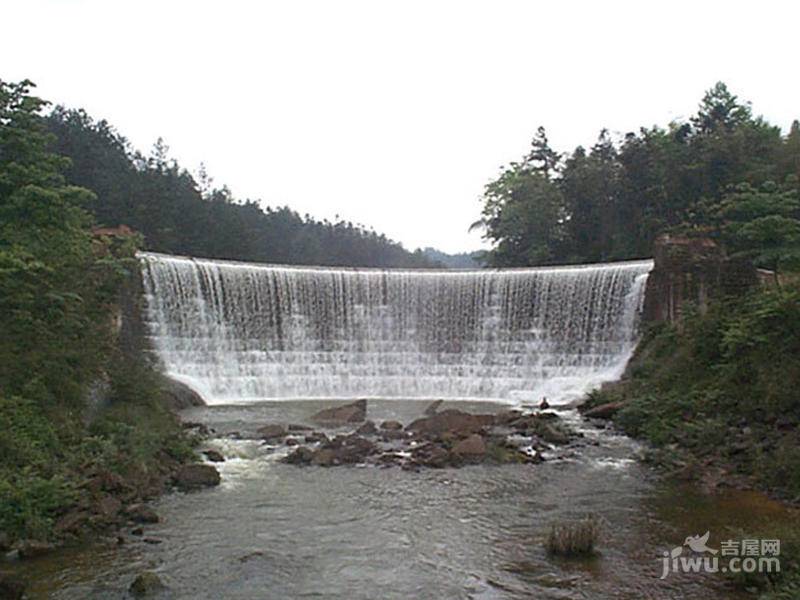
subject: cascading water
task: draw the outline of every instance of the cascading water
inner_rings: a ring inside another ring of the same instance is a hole
[[[148,324],[154,346],[169,375],[194,386],[211,404],[266,399],[382,397],[387,398],[433,398],[537,401],[545,395],[552,404],[564,403],[604,381],[619,377],[633,350],[651,260],[599,265],[503,270],[447,271],[384,270],[278,266],[195,259],[146,253],[141,255]]]

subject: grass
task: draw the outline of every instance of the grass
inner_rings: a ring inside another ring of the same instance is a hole
[[[550,554],[567,558],[574,557],[584,557],[593,555],[600,537],[601,529],[599,520],[592,514],[582,519],[574,521],[552,524],[545,543],[546,550]]]

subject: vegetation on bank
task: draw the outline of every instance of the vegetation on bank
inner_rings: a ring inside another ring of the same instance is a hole
[[[70,161],[50,151],[53,140],[41,115],[46,103],[32,95],[30,82],[11,84],[0,81],[0,534],[9,541],[27,537],[47,540],[69,532],[54,527],[71,510],[85,510],[85,517],[70,534],[104,526],[104,517],[92,505],[107,497],[105,486],[91,486],[92,480],[116,478],[131,498],[151,493],[167,462],[184,460],[192,453],[177,421],[160,405],[158,379],[138,353],[122,348],[117,324],[121,290],[137,270],[134,240],[122,243],[91,236],[92,217],[84,208],[97,198],[89,190],[68,184],[62,174]]]

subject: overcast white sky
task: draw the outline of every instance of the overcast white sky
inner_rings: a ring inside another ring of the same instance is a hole
[[[544,124],[557,150],[592,144],[602,126],[620,133],[690,115],[707,87],[723,79],[742,98],[751,100],[756,113],[785,128],[800,115],[799,40],[800,3],[791,0],[747,2],[680,1],[648,2],[378,1],[200,1],[0,0],[0,79],[34,79],[40,96],[109,120],[139,148],[147,151],[158,136],[164,136],[175,158],[193,171],[203,161],[217,184],[227,183],[237,197],[259,198],[266,204],[283,205],[320,217],[340,216],[370,226],[411,247],[430,245],[452,252],[481,247],[480,235],[466,232],[479,213],[481,190],[503,164],[524,154],[537,125]]]

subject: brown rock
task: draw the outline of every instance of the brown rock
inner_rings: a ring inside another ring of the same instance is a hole
[[[299,465],[311,463],[314,453],[312,450],[304,446],[298,446],[293,452],[286,456],[284,461],[290,464],[297,464]]]
[[[313,429],[310,427],[305,425],[299,424],[289,424],[287,428],[289,432],[297,432],[310,431]]]
[[[414,464],[435,468],[442,468],[446,466],[450,463],[450,453],[442,447],[436,444],[428,444],[414,450],[413,454]]]
[[[143,597],[155,595],[165,589],[165,586],[158,575],[151,571],[145,571],[137,576],[129,588],[130,593],[136,597]]]
[[[311,460],[311,464],[317,466],[333,466],[335,459],[335,453],[333,449],[327,448],[323,448],[314,452]]]
[[[197,406],[205,406],[205,403],[200,395],[187,385],[174,379],[164,376],[161,383],[162,397],[168,407],[175,411]]]
[[[382,421],[380,428],[383,430],[394,431],[403,429],[403,425],[399,421],[393,420]]]
[[[329,440],[328,436],[322,432],[314,432],[305,436],[304,441],[307,443],[315,443],[319,442],[323,443],[327,443]]]
[[[361,435],[375,435],[377,432],[377,428],[374,422],[370,420],[366,420],[360,427],[356,429],[355,433]]]
[[[611,418],[624,406],[624,402],[620,401],[598,405],[583,412],[583,416],[588,418],[607,419]]]
[[[151,508],[144,504],[133,504],[126,507],[125,512],[130,520],[137,523],[158,523],[160,519],[156,512]]]
[[[417,419],[405,428],[410,431],[425,436],[434,436],[449,432],[460,435],[465,435],[478,432],[494,423],[494,415],[474,415],[453,409],[440,412],[433,416]]]
[[[299,445],[299,441],[295,438],[287,438],[284,443],[288,446],[295,446]]]
[[[259,428],[256,432],[259,438],[268,441],[279,440],[287,436],[287,431],[283,426],[275,424],[271,424]]]
[[[219,485],[221,480],[220,474],[216,468],[210,465],[196,464],[189,464],[181,467],[175,475],[174,480],[177,487],[183,490],[190,490],[199,488]]]
[[[477,434],[473,434],[457,443],[452,449],[452,453],[460,456],[474,458],[484,457],[486,450],[486,445],[482,437]]]
[[[366,398],[352,403],[322,410],[312,416],[311,420],[318,423],[330,424],[334,425],[361,422],[366,419],[367,402]]]
[[[225,457],[219,452],[213,449],[209,449],[202,452],[208,461],[213,462],[225,462]]]

